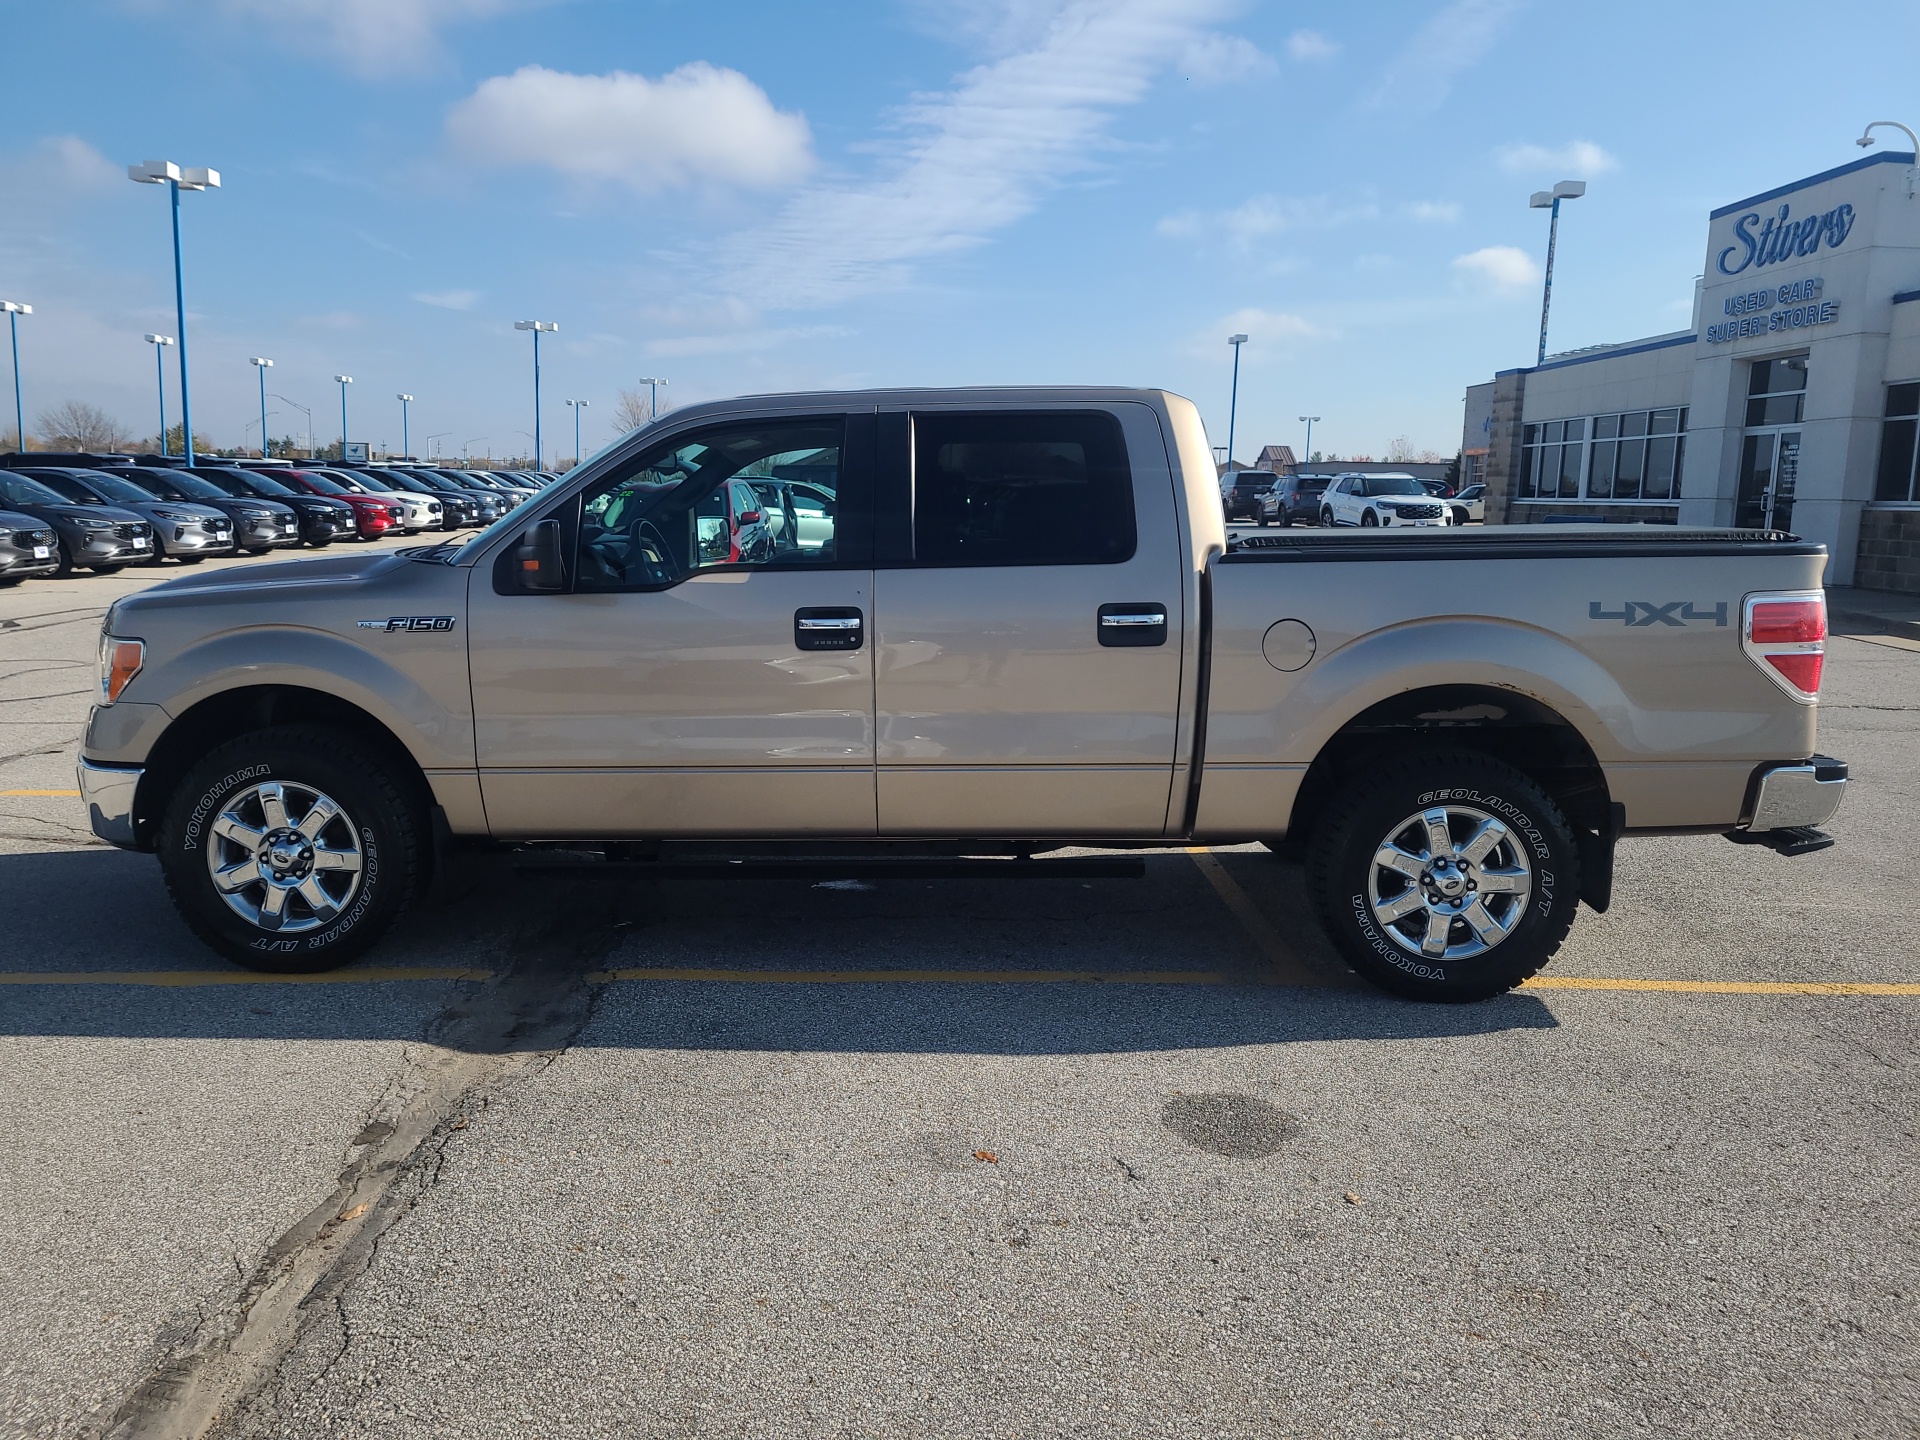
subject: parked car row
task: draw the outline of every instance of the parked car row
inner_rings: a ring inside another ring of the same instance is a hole
[[[1240,517],[1261,526],[1307,524],[1331,527],[1457,526],[1484,520],[1484,485],[1470,485],[1456,494],[1444,480],[1422,480],[1407,474],[1292,474],[1273,478],[1263,472],[1239,471],[1222,489],[1223,512],[1229,523]]]
[[[214,460],[188,467],[180,457],[29,454],[0,455],[0,587],[39,575],[68,575],[78,568],[109,575],[130,565],[195,564],[211,555],[261,555],[275,549],[434,530],[455,530],[490,524],[558,477],[544,472],[468,471],[408,463],[338,463],[273,460]]]

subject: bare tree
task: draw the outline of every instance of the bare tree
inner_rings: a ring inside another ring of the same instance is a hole
[[[57,450],[107,452],[126,448],[131,439],[124,427],[102,410],[86,402],[68,400],[40,414],[38,424],[44,442]]]
[[[1415,454],[1411,440],[1403,435],[1394,438],[1390,443],[1386,453],[1386,458],[1389,463],[1406,463],[1414,460]]]
[[[653,401],[649,388],[636,387],[621,391],[612,416],[616,428],[622,432],[630,431],[648,423],[654,418]]]

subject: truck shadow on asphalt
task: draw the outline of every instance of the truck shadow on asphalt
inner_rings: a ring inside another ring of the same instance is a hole
[[[1304,907],[1296,869],[1264,856],[1230,856],[1243,883],[1319,985],[1281,985],[1184,855],[1154,855],[1143,881],[888,881],[824,886],[784,880],[629,882],[517,877],[498,859],[464,862],[408,920],[362,961],[319,983],[256,982],[203,947],[173,912],[152,857],[90,849],[0,855],[0,893],[12,898],[0,972],[79,974],[184,971],[233,976],[235,984],[24,983],[0,985],[0,1035],[307,1041],[431,1041],[459,1049],[541,1049],[540,1027],[491,1026],[484,1040],[461,1021],[477,1008],[545,1013],[560,1005],[586,1011],[575,1044],[601,1047],[858,1053],[1097,1054],[1351,1039],[1424,1040],[1555,1028],[1557,1021],[1538,995],[1515,994],[1472,1006],[1402,1002],[1342,973]],[[357,971],[489,971],[491,981],[430,976],[353,983]]]

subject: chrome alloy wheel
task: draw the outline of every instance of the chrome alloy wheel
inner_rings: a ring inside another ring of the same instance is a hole
[[[1525,915],[1533,886],[1531,869],[1521,843],[1501,821],[1479,809],[1449,804],[1424,810],[1399,823],[1379,844],[1372,863],[1368,897],[1373,916],[1399,947],[1426,960],[1459,960],[1482,955],[1505,940]]]
[[[304,933],[329,923],[351,902],[362,881],[363,857],[357,830],[347,813],[326,794],[300,783],[268,781],[235,793],[211,824],[207,860],[214,888],[233,912],[259,929],[282,934]]]

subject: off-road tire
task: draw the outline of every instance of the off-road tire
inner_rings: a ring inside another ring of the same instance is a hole
[[[177,785],[163,817],[157,848],[167,888],[179,912],[196,935],[221,955],[247,968],[270,973],[311,973],[337,968],[362,954],[399,920],[429,879],[428,821],[388,762],[348,734],[322,726],[290,724],[248,733],[211,750]],[[269,779],[314,788],[336,801],[351,821],[362,859],[359,884],[341,916],[313,930],[286,936],[272,934],[234,912],[213,885],[206,846],[217,843],[211,824],[234,797]]]
[[[1329,803],[1308,844],[1307,882],[1323,927],[1352,970],[1381,988],[1416,1000],[1468,1003],[1503,994],[1538,972],[1558,950],[1571,926],[1580,893],[1579,855],[1572,831],[1557,805],[1531,780],[1506,764],[1474,751],[1432,748],[1388,759]],[[1505,938],[1470,959],[1428,961],[1396,943],[1373,913],[1369,898],[1375,854],[1395,825],[1428,808],[1449,802],[1497,817],[1525,849],[1532,880],[1524,914]]]

